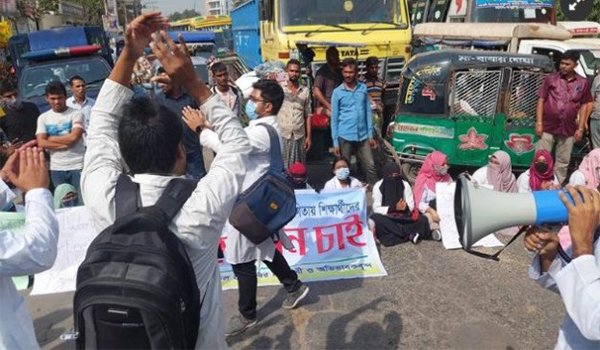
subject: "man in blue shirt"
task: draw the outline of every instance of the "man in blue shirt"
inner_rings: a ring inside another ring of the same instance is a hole
[[[334,152],[336,156],[342,156],[349,159],[354,153],[364,168],[368,182],[372,187],[377,180],[376,170],[371,149],[376,147],[376,142],[373,138],[373,127],[372,112],[366,84],[357,81],[358,69],[357,62],[351,58],[347,58],[342,63],[343,83],[334,90],[331,102],[332,109],[331,122],[332,137],[334,146]]]

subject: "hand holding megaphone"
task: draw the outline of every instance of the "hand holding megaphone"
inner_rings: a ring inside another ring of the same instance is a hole
[[[573,187],[567,186],[566,191],[573,200],[568,199],[564,191],[559,194],[561,200],[567,209],[568,213],[568,221],[572,244],[573,258],[583,255],[593,253],[594,235],[600,223],[600,193],[595,189],[589,189],[582,186]]]

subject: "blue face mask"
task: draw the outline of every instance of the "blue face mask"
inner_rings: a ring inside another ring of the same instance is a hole
[[[69,199],[65,200],[62,201],[62,207],[65,208],[75,207],[78,206],[78,197],[76,196],[74,196]]]
[[[349,168],[345,167],[341,168],[340,168],[335,171],[335,174],[338,180],[344,181],[347,180],[350,174],[350,172]]]
[[[254,120],[258,118],[258,116],[256,113],[256,104],[254,103],[255,102],[251,100],[247,102],[245,110],[250,120]]]

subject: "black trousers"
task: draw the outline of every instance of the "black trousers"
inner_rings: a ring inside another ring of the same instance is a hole
[[[257,277],[255,261],[245,263],[232,265],[233,271],[238,281],[239,298],[238,303],[239,312],[247,319],[256,319],[256,310],[257,304],[256,300],[257,286]],[[301,284],[295,271],[291,269],[282,254],[276,249],[272,262],[267,261],[263,261],[283,285],[288,293],[294,292],[300,288]]]
[[[429,224],[427,219],[424,215],[420,215],[418,220],[414,221],[410,215],[400,216],[393,216],[378,214],[374,214],[370,217],[375,223],[377,237],[382,245],[387,246],[393,246],[402,243],[407,242],[415,233],[419,233],[421,239],[431,239],[431,234]]]

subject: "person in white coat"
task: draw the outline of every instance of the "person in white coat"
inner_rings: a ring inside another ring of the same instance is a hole
[[[334,161],[332,171],[335,176],[325,183],[323,190],[329,190],[351,188],[359,188],[364,186],[359,180],[351,176],[350,175],[350,163],[348,159],[342,156],[338,156]]]
[[[225,258],[232,266],[233,271],[238,280],[239,298],[238,304],[239,314],[233,316],[227,325],[225,335],[232,335],[239,334],[257,323],[256,303],[257,281],[257,275],[255,261],[263,261],[285,287],[287,294],[282,307],[287,309],[294,308],[307,295],[309,288],[300,281],[295,271],[291,269],[282,254],[276,250],[276,243],[269,238],[260,244],[256,245],[249,240],[228,222],[225,228],[226,237]],[[253,85],[253,90],[250,99],[255,107],[255,114],[257,118],[250,121],[249,126],[244,129],[250,142],[250,153],[247,173],[243,183],[243,190],[247,189],[266,173],[270,165],[270,138],[267,129],[260,125],[269,125],[279,132],[277,114],[283,103],[284,95],[282,88],[274,81],[268,80],[260,80]],[[205,128],[200,135],[201,144],[215,151],[218,157],[223,149],[222,143],[213,130]],[[287,238],[284,233],[280,235],[283,241]],[[187,124],[192,128],[196,128],[195,124]]]
[[[39,273],[52,267],[56,258],[59,226],[54,210],[52,195],[47,188],[49,184],[48,171],[46,167],[43,150],[36,148],[23,149],[12,155],[0,174],[0,206],[3,207],[14,199],[15,195],[8,187],[4,181],[10,181],[20,189],[25,194],[26,220],[24,232],[18,233],[7,230],[0,232],[0,349],[39,349],[32,320],[25,300],[18,292],[11,277],[28,275]],[[16,167],[16,158],[20,158]]]
[[[196,349],[227,349],[223,330],[221,282],[217,259],[218,246],[224,225],[232,209],[245,175],[250,146],[247,136],[238,119],[217,96],[213,96],[203,81],[197,77],[184,45],[179,49],[165,32],[155,33],[168,21],[157,12],[150,12],[142,15],[129,24],[125,34],[125,47],[108,79],[104,83],[92,112],[82,179],[82,193],[96,230],[100,232],[114,223],[116,217],[115,208],[116,183],[126,164],[134,182],[139,184],[141,206],[154,205],[172,179],[186,176],[186,153],[182,144],[181,117],[145,98],[131,99],[134,94],[129,85],[135,62],[151,41],[153,51],[170,77],[184,88],[200,105],[222,143],[219,155],[215,159],[208,174],[200,180],[194,192],[168,227],[183,243],[194,269],[202,303]]]
[[[560,329],[555,349],[600,349],[600,233],[599,229],[600,219],[600,194],[594,189],[589,189],[582,186],[575,188],[568,186],[567,189],[575,200],[574,204],[567,200],[564,194],[560,194],[562,202],[567,206],[569,221],[569,231],[571,236],[572,246],[562,254],[557,250],[560,243],[558,236],[553,233],[537,232],[534,228],[527,233],[524,243],[526,249],[537,253],[532,262],[530,269],[530,277],[543,287],[559,293],[561,297],[567,312]]]

